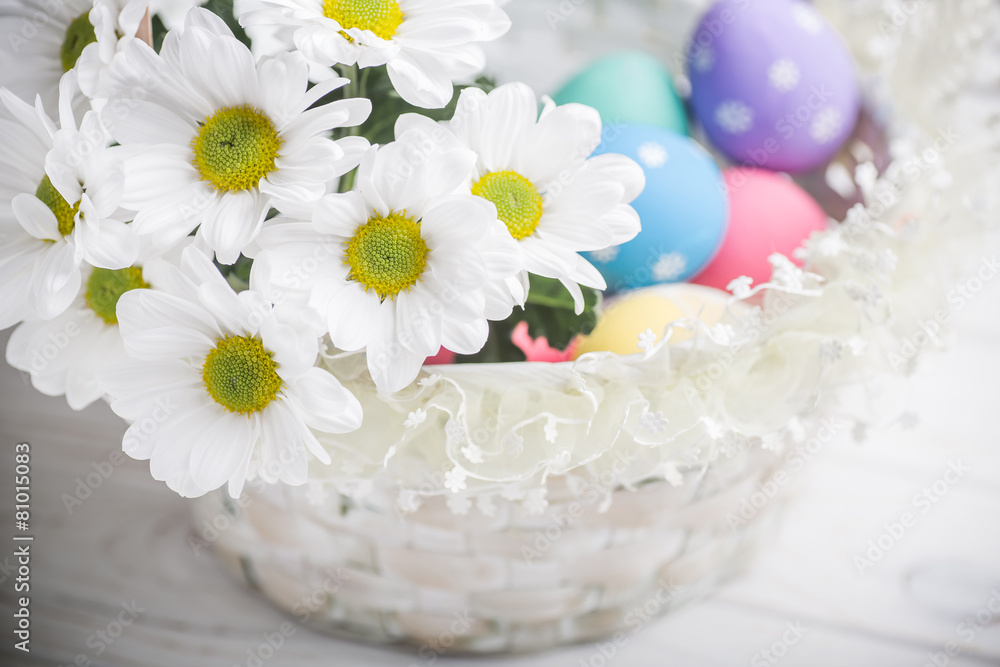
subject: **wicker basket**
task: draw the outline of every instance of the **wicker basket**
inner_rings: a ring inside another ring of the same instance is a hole
[[[708,592],[746,563],[782,499],[773,499],[749,522],[733,520],[743,503],[772,472],[780,457],[759,448],[740,453],[722,464],[685,471],[681,480],[651,482],[631,491],[618,487],[610,504],[604,490],[596,486],[577,496],[569,491],[565,478],[553,478],[549,485],[549,507],[539,516],[524,516],[517,501],[500,501],[492,518],[456,516],[440,498],[428,500],[417,512],[401,518],[392,493],[373,493],[362,505],[334,493],[321,501],[305,487],[258,487],[237,503],[221,491],[196,501],[195,534],[209,541],[228,569],[307,625],[332,635],[371,642],[405,644],[436,652],[525,652],[639,630],[646,622]]]
[[[595,359],[575,364],[446,367],[392,398],[381,397],[365,376],[363,359],[329,355],[325,363],[365,405],[366,426],[355,434],[324,443],[334,464],[310,472],[310,485],[296,488],[250,483],[240,502],[218,492],[195,501],[195,537],[210,544],[229,569],[301,621],[324,632],[367,641],[420,647],[420,655],[533,651],[640,629],[647,621],[707,592],[745,563],[782,502],[780,494],[756,508],[752,521],[738,514],[782,463],[784,444],[806,432],[801,421],[831,414],[859,432],[889,415],[895,394],[876,386],[882,375],[905,381],[915,359],[898,355],[940,306],[996,213],[992,157],[982,149],[983,127],[961,127],[965,139],[922,166],[919,182],[893,183],[892,169],[905,170],[958,115],[954,93],[961,80],[975,77],[976,42],[1000,21],[987,2],[925,3],[910,21],[887,36],[878,32],[885,15],[875,3],[820,0],[816,3],[846,35],[879,110],[893,116],[894,163],[883,183],[870,163],[856,182],[858,194],[881,208],[849,219],[835,232],[809,243],[806,275],[789,263],[777,265],[769,288],[748,303],[757,316],[743,340],[696,328],[694,342],[641,358]],[[554,35],[545,18],[554,1],[512,3],[529,29],[516,35],[502,69],[513,77],[538,64],[521,56],[530,45],[564,52],[552,75],[560,77],[582,61],[580,50],[599,42],[602,49],[627,46],[634,31],[614,29],[616,17],[634,27],[638,13],[652,12],[637,40],[645,48],[668,54],[682,52],[684,36],[708,0],[636,0],[620,3],[574,3],[574,17]],[[429,477],[457,473],[460,484],[438,482],[412,506],[402,500]],[[613,475],[615,456],[634,456],[629,474]],[[848,157],[847,169],[872,159],[860,149]],[[479,431],[487,435],[473,456],[464,447]],[[646,418],[671,422],[663,433],[646,429]],[[852,401],[840,390],[861,384],[863,391]],[[542,494],[532,508],[523,493]],[[602,41],[606,30],[625,39]]]

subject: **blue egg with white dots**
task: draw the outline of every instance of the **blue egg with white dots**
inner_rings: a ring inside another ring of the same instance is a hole
[[[658,127],[642,125],[620,125],[609,128],[601,145],[594,154],[617,153],[630,157],[642,167],[646,178],[646,187],[632,205],[640,217],[642,229],[635,238],[624,244],[584,254],[604,276],[610,292],[659,284],[685,281],[700,272],[714,257],[721,246],[726,231],[729,213],[725,182],[718,166],[706,150],[690,138]]]

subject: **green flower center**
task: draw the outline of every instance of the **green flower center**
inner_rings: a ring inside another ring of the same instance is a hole
[[[275,399],[282,386],[282,382],[276,371],[277,365],[272,358],[272,353],[265,349],[260,338],[256,337],[231,335],[218,339],[215,349],[210,351],[204,362],[202,377],[208,393],[219,404],[231,412],[247,415],[261,411]]]
[[[72,233],[75,227],[75,218],[79,210],[80,201],[71,206],[53,185],[46,174],[36,190],[35,196],[47,206],[53,213],[57,219],[59,233],[64,237]]]
[[[151,287],[143,279],[142,270],[138,267],[130,267],[119,270],[110,270],[98,268],[93,269],[87,284],[85,299],[88,306],[109,325],[114,325],[118,323],[116,308],[119,299],[126,292],[136,289],[146,289]]]
[[[375,291],[381,299],[393,298],[401,291],[409,289],[418,282],[426,267],[428,248],[421,236],[419,223],[401,213],[391,212],[386,217],[375,215],[356,230],[355,236],[347,243],[345,264],[351,267],[350,278]]]
[[[504,222],[512,236],[518,240],[528,237],[534,232],[538,225],[543,213],[543,200],[534,185],[528,179],[513,171],[502,171],[487,173],[472,186],[472,194],[482,197],[490,201],[496,206],[499,219]]]
[[[404,16],[396,0],[324,0],[324,15],[328,18],[335,21],[344,29],[357,28],[363,30],[369,30],[382,39],[387,40],[392,38],[403,21]]]
[[[230,191],[246,190],[257,186],[262,178],[276,169],[276,160],[282,140],[270,118],[248,104],[237,107],[223,108],[205,120],[191,144],[195,155],[194,163],[204,180],[209,181],[217,190]]]
[[[85,12],[70,23],[60,50],[61,65],[66,73],[74,67],[83,51],[88,45],[97,41],[95,30],[89,19],[89,12]]]

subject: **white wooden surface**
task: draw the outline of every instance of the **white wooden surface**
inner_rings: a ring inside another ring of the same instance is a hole
[[[917,380],[912,401],[922,420],[915,428],[875,432],[861,447],[842,436],[801,472],[800,490],[786,513],[779,535],[746,575],[724,587],[711,599],[644,627],[621,648],[609,665],[772,665],[758,652],[781,640],[789,622],[807,629],[780,662],[786,666],[922,666],[948,643],[969,638],[955,629],[964,617],[985,608],[994,590],[1000,595],[1000,284],[998,280],[958,315],[955,322],[960,344],[927,364]],[[0,533],[6,543],[13,526],[13,445],[25,439],[32,444],[34,558],[31,585],[32,655],[11,654],[12,578],[0,584],[4,620],[0,664],[36,665],[91,664],[127,667],[256,665],[250,654],[287,619],[227,577],[209,554],[196,554],[188,545],[187,503],[150,479],[145,464],[126,460],[70,515],[60,498],[115,452],[124,428],[103,404],[75,414],[59,400],[38,395],[15,370],[0,367]],[[415,655],[334,641],[296,626],[294,633],[266,664],[293,667],[319,665],[423,666],[431,663]],[[931,510],[922,515],[884,556],[861,576],[852,559],[906,510],[914,511],[912,496],[944,475],[953,459],[972,468]],[[1000,623],[993,622],[972,636],[948,665],[1000,665]],[[602,665],[600,650],[591,645],[525,658],[494,660],[486,664],[527,666]],[[114,634],[123,603],[134,603],[144,610],[101,654],[100,629]],[[456,667],[476,662],[459,657],[444,663]],[[0,547],[0,564],[13,547]]]
[[[703,602],[642,628],[606,661],[599,646],[587,645],[536,656],[482,661],[445,657],[436,664],[553,667],[608,664],[623,667],[772,665],[815,667],[920,667],[933,664],[966,667],[1000,664],[1000,620],[970,635],[958,628],[963,619],[984,610],[996,590],[995,610],[1000,607],[1000,280],[996,280],[954,319],[959,342],[947,353],[928,360],[913,389],[912,408],[922,419],[914,428],[874,432],[862,446],[843,433],[799,474],[798,490],[772,543],[745,574]],[[92,665],[122,667],[346,666],[423,667],[434,663],[418,655],[334,641],[298,626],[273,657],[258,662],[260,644],[289,620],[227,576],[209,553],[195,553],[188,544],[188,505],[149,477],[146,463],[126,460],[70,514],[62,501],[88,474],[112,459],[125,428],[103,404],[75,414],[60,400],[39,395],[15,370],[0,364],[0,665]],[[3,571],[12,563],[14,443],[32,443],[32,654],[12,651],[13,579]],[[547,89],[564,71],[536,66],[556,42],[546,39],[507,50],[509,69]],[[917,514],[917,522],[863,575],[852,560],[907,510]],[[913,507],[913,496],[942,476],[957,459],[972,469],[925,514]],[[116,634],[123,604],[133,604],[143,611],[108,644],[98,633]],[[806,629],[794,645],[780,646],[790,623]],[[951,641],[960,644],[958,656],[930,659]],[[780,659],[760,653],[776,643]]]

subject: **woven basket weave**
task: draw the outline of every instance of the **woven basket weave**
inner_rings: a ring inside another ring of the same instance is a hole
[[[238,505],[222,492],[197,500],[195,515],[196,533],[213,540],[213,548],[227,568],[300,620],[327,634],[380,643],[399,643],[439,652],[524,652],[638,630],[649,620],[708,592],[745,563],[779,501],[772,500],[754,520],[734,529],[730,517],[773,471],[780,457],[758,448],[741,452],[721,465],[683,471],[684,481],[678,487],[661,479],[634,490],[616,489],[609,507],[602,507],[606,494],[571,494],[564,478],[553,478],[549,484],[549,507],[539,516],[524,516],[519,503],[500,500],[491,519],[477,512],[455,516],[441,499],[429,499],[417,512],[402,517],[393,505],[395,494],[374,492],[362,505],[334,494],[319,503],[304,488],[264,487],[250,491]]]
[[[869,167],[855,185],[881,212],[864,211],[810,246],[809,262],[822,278],[777,266],[749,340],[720,342],[702,330],[696,343],[637,360],[638,355],[573,364],[446,367],[391,399],[379,396],[365,377],[363,359],[326,357],[323,363],[363,400],[367,428],[324,444],[334,464],[310,471],[310,484],[301,488],[250,483],[238,503],[220,491],[195,501],[195,532],[233,573],[298,619],[324,632],[364,641],[415,646],[422,657],[453,653],[526,652],[640,630],[649,620],[706,593],[745,564],[781,503],[781,496],[759,503],[768,479],[784,460],[782,439],[797,439],[791,424],[813,412],[837,415],[857,432],[888,419],[898,391],[879,389],[880,377],[902,384],[914,365],[898,367],[893,358],[934,313],[995,218],[994,159],[980,144],[992,135],[976,125],[961,130],[969,137],[926,164],[914,161],[956,117],[960,63],[973,64],[981,36],[997,34],[1000,12],[986,0],[924,4],[905,26],[887,36],[879,3],[815,0],[844,36],[889,115],[909,114],[894,130],[897,172],[923,164],[918,182],[901,182],[890,166],[882,183],[869,159],[849,156],[846,168]],[[493,62],[510,76],[537,71],[553,85],[584,62],[583,50],[632,46],[676,56],[707,0],[640,0],[576,4],[556,31],[549,19],[557,1],[510,4],[522,28]],[[460,471],[462,484],[434,483],[411,513],[400,513],[401,499],[428,480]],[[618,455],[637,462],[630,473],[589,490]],[[647,416],[670,418],[664,433],[644,431]],[[552,67],[539,68],[535,48],[551,48]],[[460,448],[486,434],[475,457]],[[544,492],[532,507],[517,489]],[[460,503],[475,498],[477,506],[462,514]],[[756,512],[752,519],[741,513],[749,499]]]

